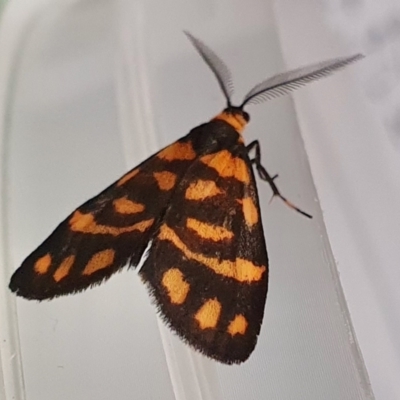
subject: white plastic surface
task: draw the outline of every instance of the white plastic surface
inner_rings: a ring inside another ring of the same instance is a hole
[[[317,187],[332,248],[336,259],[345,296],[376,399],[395,400],[400,398],[399,378],[400,374],[400,293],[399,289],[400,275],[400,213],[398,209],[400,202],[400,157],[398,144],[400,135],[389,122],[394,120],[400,91],[399,80],[395,78],[398,73],[399,37],[394,25],[400,18],[398,7],[390,0],[377,3],[366,1],[343,4],[332,2],[324,6],[318,1],[310,0],[294,4],[289,0],[276,2],[276,12],[282,47],[289,68],[319,58],[321,53],[325,57],[337,49],[348,49],[346,53],[363,50],[367,56],[358,66],[347,70],[339,80],[335,78],[324,83],[328,97],[315,84],[295,94],[296,110],[309,157],[313,176]],[[336,8],[336,14],[328,13]]]
[[[239,99],[249,87],[284,68],[271,4],[259,0],[179,3],[175,1],[136,2],[120,0],[116,3],[101,1],[85,3],[71,2],[53,2],[35,21],[19,57],[10,118],[10,130],[2,133],[9,138],[5,211],[9,229],[3,241],[10,252],[7,268],[10,274],[71,210],[118,178],[124,171],[219,112],[224,105],[215,80],[180,30],[188,29],[217,51],[232,69]],[[248,109],[253,117],[245,136],[249,142],[257,138],[261,141],[264,165],[272,173],[279,172],[279,186],[284,194],[314,216],[311,222],[275,201],[269,205],[270,191],[266,184],[258,183],[271,266],[270,287],[264,323],[257,348],[249,361],[240,366],[223,366],[192,352],[160,325],[145,290],[134,271],[122,272],[102,286],[78,295],[39,304],[17,299],[20,344],[27,400],[101,399],[280,399],[335,400],[372,399],[367,378],[352,332],[316,196],[293,105],[290,97]],[[323,93],[325,83],[316,84]],[[344,55],[338,52],[328,57]]]

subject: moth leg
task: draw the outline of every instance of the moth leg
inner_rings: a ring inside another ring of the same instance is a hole
[[[254,158],[250,159],[251,163],[256,166],[257,171],[260,178],[265,181],[269,184],[273,193],[272,198],[279,197],[286,205],[295,210],[301,214],[309,218],[313,218],[311,215],[303,211],[296,206],[288,200],[283,196],[281,194],[277,186],[274,181],[278,176],[278,174],[272,176],[267,172],[265,168],[261,163],[261,151],[259,141],[255,140],[249,144],[246,149],[249,154],[254,148],[255,154]]]

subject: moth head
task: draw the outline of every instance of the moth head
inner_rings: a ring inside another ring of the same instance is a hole
[[[234,128],[237,132],[241,134],[247,124],[250,120],[250,115],[240,107],[234,106],[229,106],[223,110],[220,114],[213,118],[213,120],[222,120],[226,122]]]
[[[224,111],[215,118],[227,120],[228,123],[232,122],[239,127],[242,127],[240,133],[249,121],[249,114],[244,111],[244,107],[250,104],[257,104],[270,99],[278,97],[291,92],[311,82],[327,76],[364,57],[361,53],[348,57],[338,58],[317,63],[279,74],[265,80],[254,86],[245,96],[242,102],[239,106],[233,106],[231,100],[234,89],[230,71],[224,62],[208,47],[203,42],[196,38],[188,32],[184,32],[208,66],[209,66],[215,76],[227,102],[227,106]]]

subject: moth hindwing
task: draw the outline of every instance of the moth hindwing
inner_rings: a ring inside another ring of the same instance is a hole
[[[26,258],[18,270],[12,276],[9,287],[16,294],[28,299],[43,300],[77,292],[101,283],[125,266],[137,267],[150,240],[152,244],[139,274],[148,287],[165,322],[187,343],[207,356],[227,364],[242,362],[248,358],[255,346],[263,318],[268,279],[268,263],[256,185],[252,165],[256,169],[260,178],[270,184],[274,196],[281,198],[288,206],[310,217],[282,196],[275,183],[276,176],[271,177],[261,163],[260,147],[257,140],[245,147],[242,133],[250,118],[243,106],[283,94],[341,68],[361,57],[360,55],[317,64],[273,77],[262,82],[249,91],[240,106],[231,106],[232,85],[229,70],[218,56],[197,39],[186,33],[215,75],[227,102],[226,109],[208,122],[193,129],[189,134],[147,159],[98,195],[85,203],[68,216],[36,250]]]

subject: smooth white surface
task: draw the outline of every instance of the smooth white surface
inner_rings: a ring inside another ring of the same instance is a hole
[[[9,202],[10,235],[8,239],[13,264],[17,265],[55,226],[75,206],[102,189],[125,171],[119,128],[115,81],[115,60],[117,37],[114,22],[115,6],[105,1],[94,3],[67,3],[49,6],[36,21],[23,52],[20,64],[12,116],[9,176],[10,187]],[[52,302],[37,303],[18,299],[21,345],[27,399],[50,400],[157,398],[173,399],[172,389],[157,326],[157,320],[144,288],[134,274],[125,272],[117,276],[108,284],[79,296],[66,297]],[[157,385],[152,384],[156,375]]]
[[[33,7],[31,3],[22,1],[7,9],[2,15],[0,31],[0,45],[2,57],[0,59],[0,151],[1,157],[0,180],[0,262],[2,267],[0,271],[0,344],[1,371],[0,376],[0,398],[25,399],[25,391],[21,355],[15,297],[8,291],[8,282],[11,270],[9,241],[8,201],[9,189],[7,180],[8,176],[9,159],[10,117],[10,112],[14,98],[16,70],[21,55],[20,50],[30,33],[31,23],[46,4],[46,1],[37,1]]]
[[[368,109],[374,116],[382,133],[386,134],[387,138],[400,154],[400,70],[399,66],[400,54],[400,8],[397,0],[382,0],[378,2],[374,0],[343,1],[339,0],[327,0],[325,4],[324,20],[329,24],[331,33],[338,34],[348,42],[350,41],[363,49],[368,55],[368,61],[362,69],[363,100],[368,104]],[[313,8],[316,4],[309,3]]]
[[[239,100],[249,87],[284,68],[271,6],[263,1],[253,0],[247,3],[232,1],[179,3],[175,1],[141,3],[137,8],[121,0],[117,5],[104,1],[88,3],[67,2],[42,14],[24,50],[19,71],[12,118],[9,177],[9,221],[12,228],[8,240],[14,269],[72,209],[102,189],[126,170],[125,158],[136,164],[153,151],[185,134],[194,126],[218,113],[224,105],[213,77],[181,32],[181,28],[189,29],[216,50],[232,69]],[[370,398],[366,378],[353,339],[319,209],[292,102],[286,98],[250,109],[252,120],[246,135],[248,142],[257,138],[261,141],[264,164],[271,173],[280,172],[279,186],[286,196],[315,216],[311,222],[275,201],[269,206],[270,191],[266,184],[259,184],[264,224],[271,263],[270,288],[264,324],[258,345],[250,360],[242,366],[225,367],[194,355],[192,368],[182,367],[179,350],[188,351],[175,339],[162,340],[153,308],[144,289],[133,271],[121,273],[102,286],[79,295],[39,304],[18,299],[18,311],[27,400],[60,399],[200,398],[205,399],[304,399],[349,400]],[[133,53],[143,51],[143,60],[125,57],[124,48],[131,43],[138,46]],[[140,32],[146,44],[143,48],[136,40]],[[143,107],[146,118],[136,115],[138,106]],[[154,124],[145,123],[148,118],[154,119]],[[325,83],[317,85],[323,93]],[[145,99],[145,106],[135,102]],[[173,363],[169,358],[178,354]],[[329,57],[342,55],[339,51]]]
[[[381,46],[376,46],[373,52],[369,53],[372,26],[378,27],[385,13],[388,21],[395,19],[397,14],[391,12],[390,2],[381,2],[374,15],[372,11],[373,5],[368,0],[352,7],[342,7],[343,15],[339,16],[340,5],[334,2],[325,8],[317,1],[309,0],[299,4],[289,0],[276,2],[276,7],[282,46],[289,68],[317,59],[322,53],[326,58],[334,49],[342,49],[342,54],[349,54],[363,50],[367,50],[365,59],[343,73],[339,79],[335,78],[325,82],[329,96],[324,96],[318,84],[296,93],[296,109],[310,161],[334,255],[337,262],[345,295],[357,336],[366,364],[376,399],[383,400],[396,400],[400,398],[400,343],[398,333],[400,329],[400,292],[397,287],[400,280],[399,258],[400,216],[398,209],[400,202],[400,156],[393,143],[393,132],[387,129],[388,119],[375,112],[377,104],[371,106],[369,97],[372,85],[380,88],[382,102],[396,99],[395,92],[399,92],[398,81],[394,81],[390,91],[383,83],[388,77],[388,69],[380,74],[377,66],[388,58],[388,48],[383,46],[385,37],[389,42],[393,37],[383,34]],[[392,101],[387,111],[393,111],[397,103]],[[362,26],[368,15],[369,25]],[[336,14],[327,13],[336,7]],[[359,47],[368,43],[367,49]],[[392,53],[393,62],[397,53]]]

